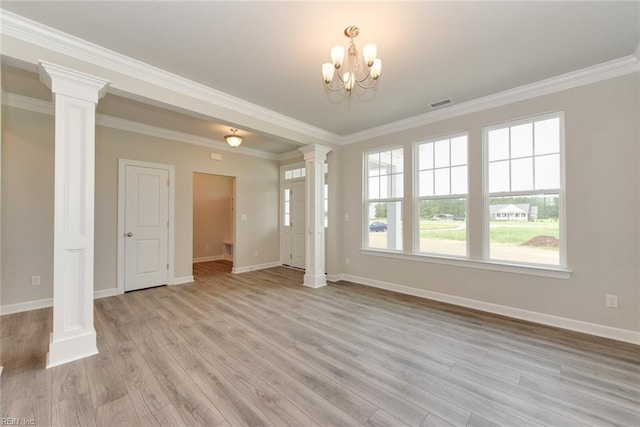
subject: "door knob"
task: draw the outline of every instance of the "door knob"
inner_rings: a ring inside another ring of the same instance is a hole
[[[133,235],[133,233],[131,232],[129,232],[127,233],[126,234],[127,237],[132,237]]]

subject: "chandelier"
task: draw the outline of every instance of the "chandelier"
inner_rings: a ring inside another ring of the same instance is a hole
[[[240,135],[236,135],[237,129],[232,128],[230,129],[232,133],[231,135],[227,135],[224,137],[226,142],[231,146],[233,147],[237,147],[242,143],[244,138]]]
[[[359,33],[359,28],[355,26],[349,26],[344,31],[345,36],[349,38],[349,43],[347,49],[346,65],[345,62],[345,48],[342,46],[334,46],[331,50],[331,63],[324,63],[322,66],[322,72],[324,80],[328,88],[333,91],[339,91],[344,89],[350,96],[356,85],[364,89],[369,89],[374,87],[381,72],[381,59],[376,57],[377,53],[377,46],[371,43],[364,46],[361,57],[354,43],[354,39]]]

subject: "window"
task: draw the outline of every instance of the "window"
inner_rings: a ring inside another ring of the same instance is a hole
[[[561,202],[563,190],[562,170],[563,114],[553,114],[532,119],[485,128],[487,189],[486,211],[488,259],[524,263],[564,266],[565,262],[562,255],[562,227],[564,227]]]
[[[328,228],[328,217],[329,209],[328,211],[329,204],[328,200],[329,202],[328,190],[329,192],[328,184],[324,184],[324,193],[323,197],[324,201],[324,228]]]
[[[417,200],[418,226],[416,243],[419,252],[459,256],[463,257],[467,256],[467,231],[466,227],[467,207],[467,184],[468,180],[467,157],[467,133],[428,140],[417,145],[417,191],[418,195]]]
[[[304,167],[300,167],[302,168],[298,168],[287,170],[285,171],[284,176],[285,180],[289,180],[303,178],[306,176],[306,168]]]
[[[283,190],[283,226],[289,227],[291,224],[290,216],[291,212],[290,213],[291,205],[291,189],[287,188]]]
[[[404,170],[404,155],[402,147],[381,151],[366,154],[366,190],[365,211],[367,220],[365,224],[366,246],[370,248],[396,250],[402,250],[402,209]]]

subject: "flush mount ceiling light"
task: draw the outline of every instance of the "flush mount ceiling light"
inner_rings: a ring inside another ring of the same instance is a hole
[[[359,33],[359,28],[355,26],[349,26],[344,31],[345,36],[349,38],[349,43],[347,49],[346,65],[345,62],[345,48],[342,46],[334,46],[331,50],[331,63],[324,63],[322,66],[322,72],[324,81],[329,89],[333,91],[338,91],[344,89],[350,96],[356,85],[364,89],[369,89],[374,87],[381,72],[381,59],[377,58],[377,46],[371,43],[364,46],[361,57],[354,43],[354,39]]]
[[[230,129],[232,133],[231,135],[227,135],[224,137],[226,141],[229,145],[233,147],[237,147],[242,143],[244,138],[241,136],[235,134],[239,130],[237,129],[232,128]]]

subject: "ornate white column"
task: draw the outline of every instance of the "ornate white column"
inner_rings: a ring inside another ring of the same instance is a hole
[[[305,236],[305,272],[303,285],[314,288],[318,288],[326,285],[325,263],[324,212],[324,201],[323,197],[324,187],[324,165],[327,153],[332,149],[321,145],[313,144],[298,149],[304,153],[306,169],[305,222],[306,231]]]
[[[95,140],[95,109],[98,101],[105,93],[108,81],[63,67],[40,61],[40,80],[53,91],[55,106],[55,173],[54,196],[54,229],[53,328],[47,360],[47,368],[97,354],[96,334],[93,322],[94,264],[94,210]]]

